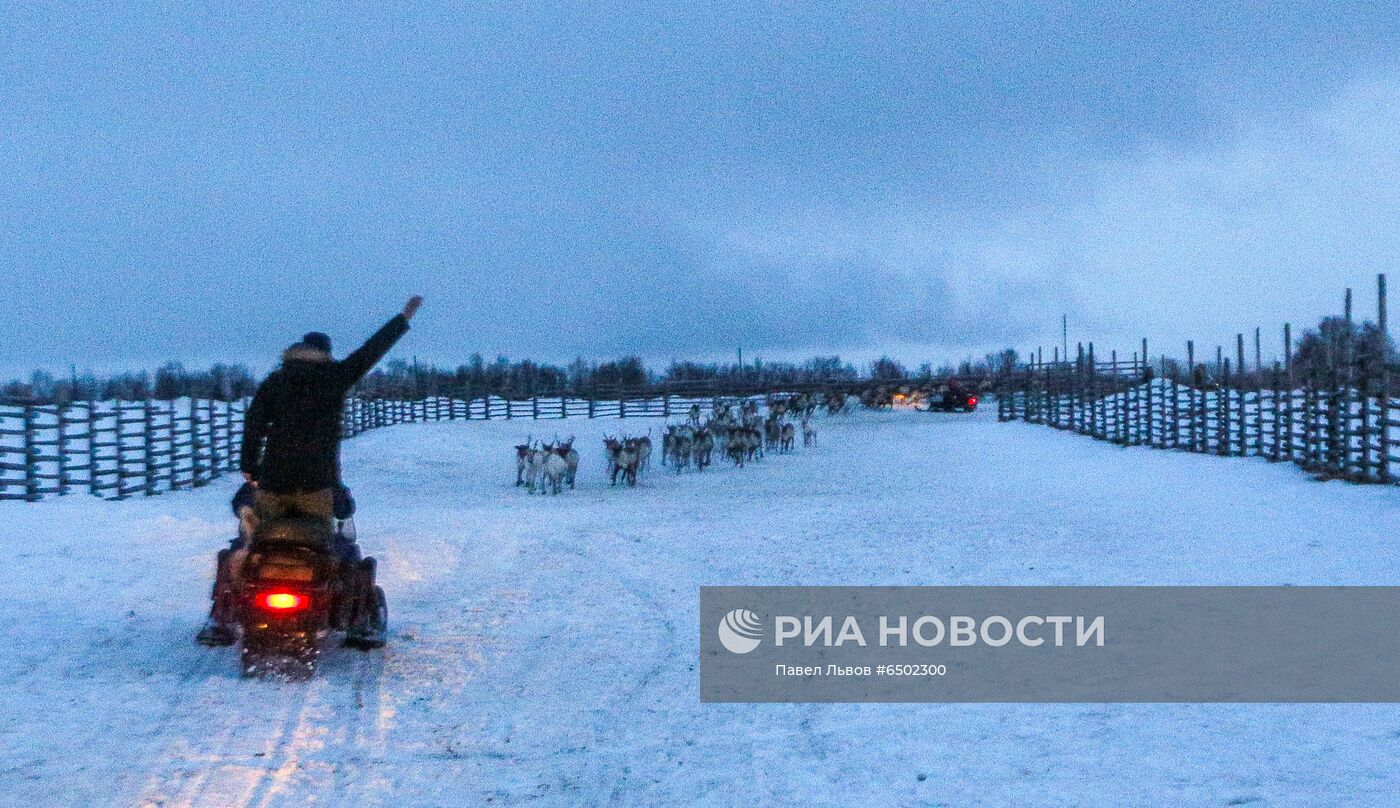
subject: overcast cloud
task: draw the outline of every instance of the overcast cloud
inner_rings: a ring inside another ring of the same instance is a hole
[[[941,361],[1000,346],[1053,345],[1063,311],[1078,337],[1130,350],[1140,335],[1171,351],[1186,337],[1213,345],[1248,327],[1311,322],[1354,284],[1369,307],[1373,275],[1395,263],[1400,192],[1400,59],[1395,11],[1340,12],[1328,4],[1221,11],[1213,5],[1157,13],[1084,3],[1036,13],[1009,6],[959,13],[860,3],[847,6],[624,7],[374,6],[352,12],[128,7],[99,16],[53,5],[0,12],[8,59],[1,83],[0,271],[10,314],[0,324],[0,364],[99,367],[232,359],[262,363],[307,328],[329,330],[342,346],[365,334],[416,291],[430,300],[403,352],[452,363],[475,351],[555,359],[635,352],[651,358],[831,352]]]

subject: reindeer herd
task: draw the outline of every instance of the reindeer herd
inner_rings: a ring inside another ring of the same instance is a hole
[[[718,458],[727,459],[739,468],[770,453],[784,454],[794,451],[800,428],[802,446],[815,446],[818,432],[812,418],[818,406],[824,405],[829,413],[839,413],[845,409],[846,396],[835,392],[822,397],[805,394],[767,397],[765,415],[756,400],[730,401],[716,400],[708,417],[704,416],[699,405],[693,405],[683,422],[667,424],[661,437],[661,465],[679,474],[689,469],[704,471]],[[552,443],[537,443],[531,438],[516,447],[517,486],[525,487],[530,494],[561,493],[564,487],[574,489],[580,454],[573,448],[574,436],[563,442],[556,436]],[[653,446],[649,429],[646,435],[634,437],[605,435],[603,441],[610,485],[636,486],[639,477],[650,468]]]
[[[516,445],[517,486],[525,486],[529,493],[547,493],[560,494],[565,484],[570,489],[574,489],[580,454],[573,448],[574,439],[573,435],[566,441],[560,441],[557,437],[553,443],[536,445],[531,436],[525,444]]]

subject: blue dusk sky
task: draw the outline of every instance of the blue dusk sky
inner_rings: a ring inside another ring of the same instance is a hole
[[[419,292],[429,301],[398,353],[451,364],[477,352],[554,360],[636,353],[660,364],[673,357],[846,355],[940,362],[1003,346],[1054,345],[1065,312],[1072,337],[1130,351],[1141,336],[1174,353],[1188,337],[1210,346],[1260,324],[1272,340],[1284,319],[1302,325],[1340,307],[1343,286],[1357,286],[1360,311],[1369,314],[1375,273],[1395,268],[1400,228],[1400,4],[1388,3],[862,3],[352,4],[9,4],[0,14],[0,288],[8,314],[0,323],[0,367],[117,368],[233,360],[267,369],[280,349],[309,328],[329,331],[343,351]]]

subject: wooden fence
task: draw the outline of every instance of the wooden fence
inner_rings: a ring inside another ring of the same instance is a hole
[[[245,401],[227,402],[196,398],[172,401],[83,401],[60,405],[12,400],[0,401],[0,500],[37,500],[47,496],[84,492],[111,500],[200,487],[226,473],[238,471]],[[668,417],[683,415],[694,403],[709,408],[721,394],[717,388],[691,387],[674,393],[665,388],[599,391],[605,398],[560,394],[511,399],[498,396],[436,397],[408,400],[350,398],[346,403],[342,426],[346,437],[400,423],[453,420]],[[767,393],[748,393],[738,398],[760,398]]]
[[[538,395],[523,399],[513,399],[496,396],[473,398],[432,397],[414,400],[372,399],[355,398],[348,401],[344,421],[345,435],[350,437],[375,428],[401,423],[452,420],[557,419],[573,417],[597,418],[662,417],[682,416],[694,404],[710,409],[717,397],[656,394],[640,391],[633,397],[623,394],[611,399],[583,398],[566,394]]]
[[[1042,424],[1126,446],[1144,446],[1226,456],[1248,456],[1293,463],[1321,477],[1373,483],[1394,483],[1395,445],[1400,436],[1393,366],[1370,372],[1339,372],[1340,383],[1320,385],[1296,378],[1290,360],[1243,374],[1237,371],[1244,364],[1242,335],[1232,373],[1230,359],[1218,360],[1214,378],[1192,360],[1185,378],[1168,378],[1141,360],[1096,362],[1091,353],[1072,362],[1032,363],[1024,372],[1003,382],[998,393],[998,418]]]
[[[36,500],[44,496],[83,492],[111,499],[121,499],[136,494],[152,495],[170,489],[198,487],[238,467],[237,452],[241,438],[243,403],[186,399],[177,401],[113,401],[40,404],[18,401],[0,402],[0,499]]]

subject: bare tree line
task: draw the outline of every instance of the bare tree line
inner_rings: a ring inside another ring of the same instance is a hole
[[[813,357],[801,362],[755,360],[743,363],[673,361],[663,370],[650,369],[640,357],[631,356],[599,362],[579,358],[565,365],[499,357],[488,362],[480,353],[454,368],[401,360],[390,361],[364,379],[356,392],[366,398],[411,399],[438,396],[494,396],[516,400],[542,395],[587,396],[598,389],[643,391],[652,386],[698,382],[733,383],[758,386],[813,384],[856,381],[865,378],[891,382],[954,375],[1000,375],[1015,367],[1018,360],[1014,349],[937,367],[927,362],[914,370],[886,356],[860,367],[835,355]],[[184,398],[235,401],[252,395],[259,379],[245,365],[219,363],[205,369],[188,369],[178,362],[168,362],[153,372],[138,371],[101,375],[73,370],[64,377],[37,370],[26,380],[13,380],[0,385],[0,398],[62,404],[89,400],[168,401]]]

